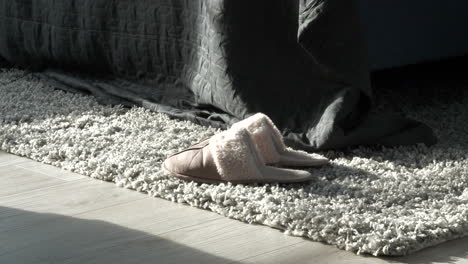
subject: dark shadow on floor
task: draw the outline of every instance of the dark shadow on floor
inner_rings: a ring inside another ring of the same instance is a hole
[[[0,263],[6,264],[13,263],[142,263],[236,263],[231,260],[220,257],[147,233],[102,221],[83,219],[54,214],[45,214],[4,207],[0,207],[0,224],[3,230],[0,234]],[[30,225],[17,225],[26,220]]]

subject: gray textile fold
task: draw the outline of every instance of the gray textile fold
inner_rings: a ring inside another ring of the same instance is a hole
[[[155,0],[149,1],[109,0],[72,0],[68,1],[0,0],[0,56],[10,62],[37,71],[61,89],[92,93],[106,103],[144,106],[177,118],[188,119],[201,124],[225,127],[256,112],[262,112],[268,115],[282,131],[289,144],[307,150],[341,148],[350,146],[382,144],[390,146],[420,143],[432,144],[436,140],[430,128],[418,122],[394,116],[377,116],[369,114],[372,104],[365,49],[360,32],[359,17],[354,1],[320,0],[291,1],[275,0]]]

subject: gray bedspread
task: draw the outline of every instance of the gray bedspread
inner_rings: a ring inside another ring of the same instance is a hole
[[[140,0],[0,0],[0,60],[37,72],[59,88],[94,94],[104,103],[131,105],[139,105],[180,118],[206,125],[225,127],[256,112],[264,112],[277,124],[289,145],[308,150],[333,149],[359,145],[383,145],[390,146],[420,143],[433,144],[436,140],[430,128],[419,122],[392,115],[371,115],[372,96],[366,59],[366,49],[362,40],[359,17],[354,1],[324,0]]]

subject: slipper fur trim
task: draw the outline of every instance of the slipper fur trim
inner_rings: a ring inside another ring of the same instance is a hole
[[[312,161],[317,160],[329,160],[325,157],[315,153],[310,153],[300,150],[296,150],[286,146],[284,142],[282,134],[269,117],[262,113],[258,113],[250,117],[239,122],[240,123],[246,121],[240,125],[245,127],[251,134],[258,146],[259,151],[267,164],[275,164],[279,162],[282,155],[291,155],[299,159]]]
[[[232,180],[259,179],[263,178],[259,166],[263,166],[263,160],[259,156],[252,140],[247,130],[235,127],[222,132],[212,137],[209,143],[209,148],[216,166],[218,172],[223,180],[227,181]]]
[[[258,113],[232,125],[233,128],[243,128],[247,129],[254,141],[257,149],[259,153],[263,159],[267,164],[272,164],[280,162],[280,155],[277,150],[273,141],[272,136],[281,137],[280,133],[276,127],[269,125],[273,123],[266,114]],[[283,149],[285,147],[283,143]]]

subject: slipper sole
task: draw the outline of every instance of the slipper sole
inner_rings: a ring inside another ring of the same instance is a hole
[[[250,184],[257,183],[261,184],[270,183],[295,183],[306,182],[312,180],[311,178],[307,179],[301,179],[301,181],[298,181],[298,179],[268,179],[264,178],[260,179],[256,179],[236,180],[228,181],[220,179],[218,180],[207,179],[194,176],[186,175],[178,173],[171,171],[165,166],[165,161],[162,165],[163,170],[170,175],[184,180],[187,181],[192,181],[200,183],[206,183],[210,184],[219,183],[226,183],[230,182],[236,184]]]

